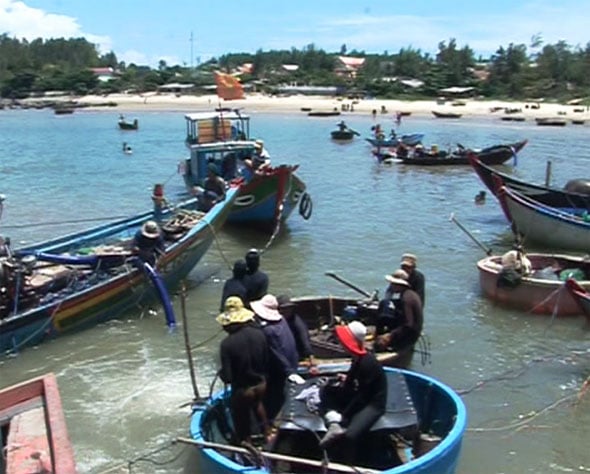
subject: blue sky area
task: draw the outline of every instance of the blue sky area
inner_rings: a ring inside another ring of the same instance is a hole
[[[496,0],[492,1],[382,0],[361,2],[349,0],[298,0],[294,1],[246,0],[207,1],[187,0],[0,0],[0,32],[21,39],[67,37],[83,37],[99,45],[101,52],[114,51],[120,61],[155,66],[161,58],[171,65],[178,64],[193,65],[228,52],[253,52],[260,50],[302,48],[310,43],[329,52],[337,52],[344,43],[349,51],[354,49],[370,53],[397,52],[401,48],[411,47],[432,53],[436,52],[439,42],[455,38],[459,47],[469,45],[477,55],[488,57],[500,47],[511,43],[530,45],[533,35],[540,35],[544,42],[553,44],[562,39],[572,46],[585,47],[590,40],[587,24],[590,13],[590,0]]]

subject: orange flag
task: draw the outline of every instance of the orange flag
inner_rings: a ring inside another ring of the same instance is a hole
[[[239,80],[233,76],[225,73],[216,72],[215,77],[217,88],[217,95],[221,98],[226,100],[230,100],[243,99],[244,97],[243,87]]]

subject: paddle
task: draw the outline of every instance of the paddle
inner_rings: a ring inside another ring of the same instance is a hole
[[[333,272],[325,272],[325,275],[335,279],[336,280],[342,283],[350,288],[367,297],[368,298],[372,298],[376,295],[375,294],[371,294],[365,290],[359,287],[345,279]]]
[[[487,247],[481,242],[470,232],[458,221],[452,212],[449,219],[453,222],[471,238],[488,256],[492,255],[492,249]]]

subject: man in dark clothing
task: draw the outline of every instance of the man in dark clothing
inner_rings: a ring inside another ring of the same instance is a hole
[[[220,378],[227,384],[231,384],[232,390],[230,407],[235,429],[236,443],[251,442],[251,431],[250,420],[252,411],[260,425],[262,432],[266,437],[269,433],[269,425],[263,401],[266,391],[266,381],[269,368],[269,351],[265,336],[258,326],[253,324],[254,313],[244,307],[239,297],[232,296],[227,299],[224,307],[225,311],[216,318],[229,335],[221,342],[220,349],[221,368],[219,372]]]
[[[425,305],[425,278],[422,272],[421,272],[416,268],[417,264],[417,257],[413,254],[407,253],[402,255],[400,266],[408,275],[408,279],[407,280],[411,289],[415,291],[420,298],[423,309]]]
[[[308,360],[311,374],[316,371],[315,365],[316,366],[309,336],[309,331],[307,326],[300,316],[295,311],[295,306],[291,301],[289,296],[285,295],[279,295],[277,299],[279,306],[279,311],[283,317],[287,322],[295,340],[299,360]]]
[[[367,351],[364,345],[367,328],[359,321],[353,321],[347,325],[337,325],[335,329],[337,337],[342,345],[352,356],[352,362],[347,375],[340,374],[341,384],[334,386],[328,386],[323,390],[321,404],[323,410],[329,410],[324,414],[324,419],[328,425],[328,431],[320,442],[320,447],[327,448],[337,442],[340,453],[344,455],[343,461],[354,463],[356,452],[355,448],[360,439],[369,431],[374,424],[385,412],[387,400],[387,380],[383,368],[373,353]]]
[[[401,352],[413,346],[421,335],[423,324],[423,314],[421,302],[418,294],[410,288],[407,274],[404,270],[398,269],[391,275],[385,277],[389,282],[390,296],[380,301],[378,311],[379,317],[376,328],[377,338],[374,345],[377,350],[393,350],[397,352]]]
[[[260,253],[255,249],[250,249],[246,254],[245,259],[248,269],[248,271],[244,279],[244,283],[246,287],[249,301],[259,300],[267,293],[269,284],[269,279],[266,273],[259,269],[260,263]]]
[[[267,413],[270,420],[274,419],[280,410],[284,402],[284,389],[287,378],[292,375],[297,373],[298,365],[298,355],[295,340],[287,323],[278,310],[278,300],[272,295],[268,294],[259,300],[251,301],[251,308],[255,313],[265,335],[270,351],[269,376],[267,382],[267,396],[265,402]]]
[[[232,278],[228,279],[224,284],[221,301],[220,311],[223,311],[224,306],[226,299],[230,296],[237,296],[241,298],[245,306],[249,306],[247,295],[247,290],[244,284],[244,280],[247,270],[247,266],[245,260],[237,260],[234,264],[232,273],[233,273]]]
[[[165,244],[158,225],[155,221],[150,221],[145,222],[141,228],[136,233],[133,240],[133,250],[141,260],[149,264],[153,267],[155,265],[157,257],[165,253]]]
[[[197,188],[197,193],[199,210],[206,212],[210,210],[215,204],[224,200],[226,196],[226,185],[225,181],[218,173],[217,166],[213,163],[208,163],[207,176],[203,184],[203,189]]]

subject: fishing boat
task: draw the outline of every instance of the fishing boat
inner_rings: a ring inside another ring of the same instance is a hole
[[[432,113],[433,114],[435,118],[458,119],[462,117],[462,113],[450,112],[445,112],[437,111],[433,110]]]
[[[313,117],[325,117],[338,116],[342,113],[336,109],[329,111],[323,111],[317,110],[319,111],[314,111],[312,110],[307,113],[308,116]]]
[[[587,324],[590,324],[590,291],[586,288],[579,284],[575,279],[569,278],[566,282],[566,286],[572,297],[576,300],[587,320]]]
[[[557,316],[574,316],[583,314],[582,310],[574,297],[567,289],[566,279],[572,275],[579,277],[578,285],[586,291],[590,289],[590,261],[582,257],[560,254],[538,253],[527,253],[526,256],[532,264],[532,271],[527,275],[523,276],[512,286],[503,282],[502,256],[489,256],[482,259],[477,262],[480,284],[483,294],[491,300],[503,306],[529,312],[533,314],[545,314]]]
[[[535,118],[535,121],[538,126],[557,126],[562,127],[566,125],[567,124],[567,120],[563,118],[555,117],[542,117],[540,118]]]
[[[74,455],[74,451],[69,438],[55,374],[49,373],[46,375],[28,380],[19,384],[0,389],[0,445],[2,456],[0,463],[1,473],[8,474],[42,473],[61,474],[75,474],[77,470]]]
[[[30,246],[14,249],[4,246],[1,260],[0,327],[0,352],[15,352],[25,346],[34,345],[67,332],[80,329],[118,317],[142,304],[158,298],[164,306],[167,325],[171,330],[176,325],[168,291],[173,291],[202,258],[225,221],[238,194],[238,189],[235,185],[227,191],[226,199],[216,204],[207,212],[195,210],[198,204],[196,197],[181,203],[173,210],[159,206],[154,198],[154,210],[85,230],[58,237]],[[147,220],[159,221],[164,240],[164,249],[155,266],[142,262],[133,251],[133,237]]]
[[[121,130],[138,130],[138,119],[135,119],[131,122],[127,121],[122,115],[118,121],[118,125]]]
[[[318,359],[343,359],[349,357],[348,353],[344,350],[335,335],[333,329],[335,324],[340,321],[361,320],[369,329],[369,333],[373,333],[378,317],[378,302],[370,299],[361,301],[350,298],[327,296],[304,296],[291,299],[295,307],[294,312],[300,316],[306,324],[309,330],[310,340],[314,356]],[[378,358],[383,365],[401,368],[409,368],[416,348],[413,346],[402,352],[387,351],[378,353]],[[373,337],[369,336],[366,341],[367,347],[371,348]],[[419,350],[423,356],[427,356],[426,350]]]
[[[229,408],[229,390],[217,393],[206,403],[194,404],[190,427],[190,438],[183,441],[199,446],[200,471],[214,474],[244,472],[256,474],[290,472],[349,472],[405,474],[452,474],[456,470],[467,420],[466,409],[460,397],[449,387],[429,376],[395,368],[385,368],[388,386],[386,411],[359,443],[357,451],[359,455],[354,466],[328,461],[318,444],[318,440],[326,431],[323,418],[307,409],[307,404],[295,399],[304,390],[317,383],[319,379],[311,377],[301,385],[289,384],[283,409],[279,416],[278,432],[273,442],[266,446],[264,450],[235,447],[228,443],[231,430]],[[319,366],[322,376],[348,370],[348,364]]]
[[[508,175],[486,165],[473,153],[469,153],[468,158],[471,165],[481,180],[491,192],[495,195],[497,194],[496,183],[500,182],[524,195],[529,197],[546,206],[562,208],[580,208],[590,210],[590,195],[578,193],[551,187],[528,183]]]
[[[388,147],[395,147],[401,143],[407,146],[415,146],[422,142],[425,134],[419,133],[414,133],[412,134],[406,134],[399,136],[393,135],[389,138],[380,138],[374,137],[366,138],[366,141],[375,147],[379,148]]]
[[[237,111],[226,112],[203,112],[193,113],[185,115],[187,131],[186,144],[190,151],[190,156],[181,162],[180,170],[189,193],[196,186],[200,186],[206,177],[209,165],[214,163],[219,173],[226,181],[236,180],[239,184],[239,195],[234,203],[228,218],[228,223],[252,225],[273,230],[287,219],[296,208],[303,218],[307,220],[311,216],[313,205],[304,183],[295,173],[299,166],[283,164],[254,172],[248,163],[255,154],[256,141],[250,139],[250,117]]]
[[[590,251],[590,221],[587,217],[588,210],[580,208],[556,208],[544,205],[506,186],[500,186],[497,196],[507,219],[512,225],[513,231],[526,239],[527,243],[537,243],[554,248],[575,250],[586,252]]]
[[[55,115],[60,115],[73,114],[75,110],[76,109],[72,106],[62,105],[56,105],[53,110]]]
[[[473,153],[482,162],[486,164],[493,165],[504,163],[510,159],[514,159],[516,155],[529,141],[525,139],[518,142],[506,144],[499,144],[478,150],[468,149],[460,145],[454,150],[450,152],[443,150],[439,150],[437,146],[433,145],[429,151],[422,148],[415,148],[412,150],[405,150],[404,154],[397,153],[396,158],[402,163],[406,165],[433,166],[458,165],[469,165],[468,153]]]
[[[346,125],[344,121],[339,122],[341,123],[337,123],[338,129],[330,132],[332,140],[340,140],[342,141],[347,140],[352,140],[355,135],[360,135],[356,130],[351,129]]]

